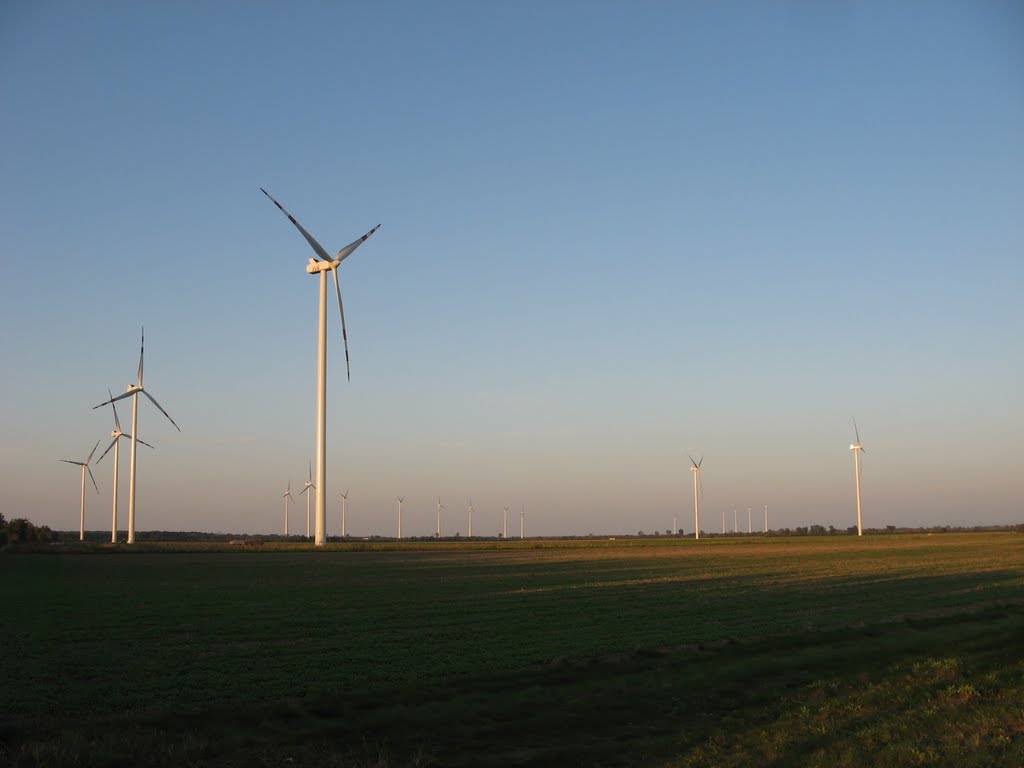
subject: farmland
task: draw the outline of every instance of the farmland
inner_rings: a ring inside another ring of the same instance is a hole
[[[4,684],[0,689],[0,761],[19,765],[615,765],[1020,765],[1024,753],[1024,537],[1012,534],[890,537],[597,543],[602,546],[520,545],[480,548],[467,544],[381,549],[277,547],[264,550],[141,547],[130,553],[103,547],[61,554],[0,555],[0,640],[5,656]]]

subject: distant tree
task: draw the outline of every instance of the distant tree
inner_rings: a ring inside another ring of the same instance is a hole
[[[5,523],[2,527],[3,534],[0,544],[41,543],[48,543],[56,540],[56,534],[47,526],[38,527],[26,519],[22,518],[15,518]]]

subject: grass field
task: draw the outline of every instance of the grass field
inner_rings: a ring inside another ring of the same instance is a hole
[[[280,545],[273,551],[149,546],[127,553],[0,554],[0,645],[4,652],[4,680],[0,690],[0,761],[16,765],[641,766],[792,766],[1024,765],[1024,536],[1009,534],[707,541],[601,542],[602,546],[520,546],[476,548],[467,544],[359,551],[339,545],[322,552]]]

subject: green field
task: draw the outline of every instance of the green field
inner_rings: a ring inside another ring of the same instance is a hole
[[[19,765],[647,766],[792,766],[1024,765],[1024,537],[1013,533],[744,540],[595,542],[603,546],[441,544],[389,549],[220,548],[98,547],[84,554],[55,546],[54,554],[0,554],[0,641],[5,661],[0,697],[0,763]]]

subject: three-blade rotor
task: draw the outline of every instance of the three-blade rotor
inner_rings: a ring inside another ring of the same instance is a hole
[[[92,482],[97,493],[99,493],[96,482],[90,467],[91,460],[97,449],[99,444],[99,439],[85,461],[80,461],[61,459],[60,461],[82,467],[88,474]]]
[[[92,408],[97,409],[125,398],[129,397],[138,393],[145,395],[176,428],[180,432],[180,428],[168,413],[149,392],[144,389],[143,382],[144,338],[144,329],[143,329],[140,347],[140,357],[136,384],[129,385],[126,392],[101,403]],[[118,430],[120,431],[119,423]]]
[[[277,208],[283,213],[302,235],[316,254],[317,258],[310,257],[311,264],[306,270],[312,273],[320,272],[327,268],[332,272],[338,301],[346,363],[346,371],[348,380],[350,380],[350,364],[347,337],[347,331],[338,274],[338,268],[341,262],[380,228],[379,224],[361,237],[339,250],[336,255],[332,258],[313,236],[277,201],[262,187],[260,189]]]
[[[112,393],[108,387],[108,394],[110,398],[109,403],[112,406],[115,425],[115,429],[112,433],[113,439],[101,456],[97,460],[97,465],[107,455],[121,437],[132,439],[132,434],[123,433],[116,410]],[[137,442],[154,449],[156,448],[148,443],[140,439],[136,438]]]

